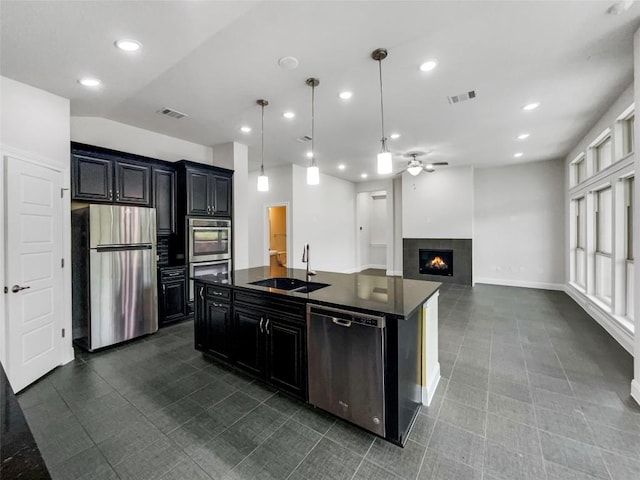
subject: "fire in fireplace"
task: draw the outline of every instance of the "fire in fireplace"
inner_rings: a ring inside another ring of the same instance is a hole
[[[447,276],[453,276],[453,250],[424,249],[419,249],[419,271],[421,274],[425,274]]]

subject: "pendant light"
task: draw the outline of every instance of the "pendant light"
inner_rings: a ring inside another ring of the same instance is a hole
[[[377,170],[378,174],[387,174],[392,173],[393,168],[392,163],[392,156],[387,147],[387,139],[385,135],[384,126],[383,88],[381,61],[387,57],[387,50],[383,48],[378,48],[372,52],[371,56],[374,60],[378,61],[379,67],[380,100],[381,116],[381,129],[382,133],[381,144],[381,151],[377,156]]]
[[[318,185],[320,181],[320,177],[319,168],[316,161],[314,144],[315,140],[314,124],[315,94],[315,89],[319,84],[319,80],[313,77],[306,79],[306,85],[310,86],[312,90],[311,99],[311,162],[307,169],[307,185]]]
[[[268,100],[260,99],[255,102],[261,106],[261,167],[260,174],[257,181],[257,190],[263,192],[269,191],[269,185],[268,176],[265,175],[264,168],[264,107],[269,105]]]

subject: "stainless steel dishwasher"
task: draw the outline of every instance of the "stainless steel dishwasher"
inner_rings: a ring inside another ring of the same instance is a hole
[[[381,436],[385,436],[384,359],[385,331],[385,318],[327,307],[307,304],[308,369],[309,391],[309,403]]]

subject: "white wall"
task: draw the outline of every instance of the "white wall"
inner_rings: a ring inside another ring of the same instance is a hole
[[[473,202],[474,172],[472,167],[462,167],[460,168],[444,168],[431,173],[425,172],[416,177],[404,172],[402,178],[402,238],[473,238]]]
[[[4,77],[0,77],[0,186],[0,198],[4,202],[4,155],[9,154],[37,162],[61,171],[63,187],[70,188],[70,137],[69,133],[70,117],[70,105],[69,100]],[[65,258],[70,258],[70,196],[67,192],[61,206],[63,217],[63,250]],[[63,273],[64,289],[64,314],[63,327],[71,332],[71,268],[66,268]],[[6,319],[4,300],[4,296],[0,296],[0,310],[2,317],[0,324],[0,361],[6,365]],[[3,204],[0,214],[0,274],[2,285],[6,285],[5,278],[4,244],[6,236]],[[63,341],[63,356],[60,363],[65,363],[74,357],[70,334]]]
[[[292,173],[292,203],[293,249],[290,256],[293,268],[307,268],[301,261],[301,255],[305,242],[310,244],[311,269],[344,272],[354,272],[357,266],[356,257],[356,187],[353,183],[321,173],[320,185],[310,186],[306,184],[306,168],[293,164]]]
[[[247,194],[249,233],[248,243],[249,257],[249,267],[269,265],[268,249],[269,243],[268,238],[267,207],[277,205],[288,204],[288,215],[290,221],[292,206],[292,166],[288,165],[264,170],[269,179],[269,192],[257,192],[257,183],[258,171],[249,172]],[[288,250],[287,259],[290,264],[291,255],[290,249],[292,245],[291,241],[293,232],[288,227]]]
[[[71,117],[71,140],[77,142],[84,143],[173,162],[183,159],[206,164],[213,164],[212,148],[136,127],[99,117]],[[233,165],[221,164],[214,164],[222,167],[233,169]]]
[[[564,280],[564,211],[560,207],[564,199],[564,167],[562,159],[503,167],[480,169],[475,169],[474,188],[475,205],[474,218],[474,281],[478,283],[491,283],[543,288],[563,289]]]

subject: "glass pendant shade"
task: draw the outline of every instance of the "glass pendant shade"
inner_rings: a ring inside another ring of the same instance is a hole
[[[318,185],[320,182],[320,175],[319,168],[317,165],[313,164],[307,168],[307,184],[310,185]]]
[[[257,180],[257,190],[261,192],[265,192],[269,191],[269,183],[268,178],[269,177],[264,174],[264,170],[265,169],[261,168],[261,172]]]
[[[389,152],[382,152],[377,155],[377,170],[378,174],[387,174],[392,173],[393,168],[392,159],[392,154]]]

